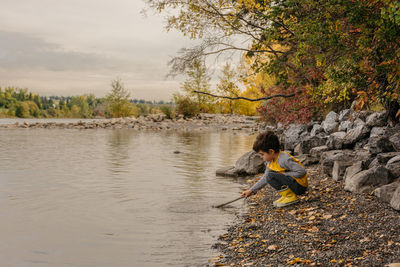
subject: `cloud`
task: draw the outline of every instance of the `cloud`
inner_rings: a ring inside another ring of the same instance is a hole
[[[115,59],[111,59],[104,55],[99,54],[65,50],[62,46],[52,43],[47,42],[37,37],[31,36],[23,33],[0,31],[0,62],[0,68],[15,69],[42,69],[56,71],[73,71],[100,69],[107,69],[112,70],[128,64],[125,62],[121,62]]]

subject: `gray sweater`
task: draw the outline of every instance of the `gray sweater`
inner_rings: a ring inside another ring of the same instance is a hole
[[[306,170],[300,164],[293,160],[293,159],[288,153],[281,151],[278,158],[276,162],[267,162],[267,164],[265,172],[261,179],[254,185],[250,188],[254,193],[262,188],[268,183],[267,180],[268,173],[272,171],[279,172],[287,176],[295,178],[303,178],[306,174]]]

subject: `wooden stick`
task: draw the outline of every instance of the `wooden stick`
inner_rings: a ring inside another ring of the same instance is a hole
[[[219,208],[231,203],[241,199],[245,197],[243,196],[241,196],[235,199],[219,205],[214,206],[216,205],[213,205],[214,208]]]

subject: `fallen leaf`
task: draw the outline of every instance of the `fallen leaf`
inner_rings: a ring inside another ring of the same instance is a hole
[[[279,248],[277,245],[270,245],[269,247],[268,245],[268,250],[275,250]]]
[[[328,215],[323,215],[323,219],[331,219],[332,217],[332,215],[330,214],[326,214]]]

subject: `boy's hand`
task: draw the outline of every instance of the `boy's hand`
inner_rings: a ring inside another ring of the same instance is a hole
[[[243,191],[241,195],[246,198],[250,196],[253,192],[250,188],[249,190]]]

